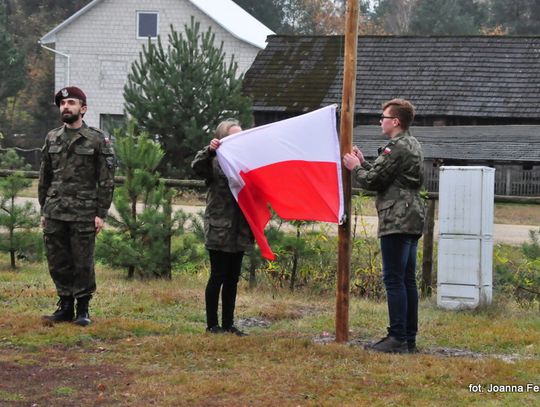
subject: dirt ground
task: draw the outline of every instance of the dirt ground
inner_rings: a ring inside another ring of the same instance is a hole
[[[16,349],[9,350],[0,348],[0,393],[3,397],[2,406],[60,407],[77,406],[111,406],[128,405],[130,380],[131,373],[123,371],[118,366],[91,363],[94,355],[87,350],[67,349],[56,347],[36,354]],[[94,352],[101,352],[99,348]]]

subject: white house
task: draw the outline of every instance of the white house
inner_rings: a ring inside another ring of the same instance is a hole
[[[231,0],[94,0],[39,39],[42,46],[55,54],[55,91],[69,85],[80,87],[85,91],[89,108],[84,120],[90,125],[104,128],[123,116],[123,89],[132,62],[137,59],[143,44],[147,43],[148,37],[155,38],[159,35],[165,43],[172,24],[177,31],[183,31],[185,24],[189,25],[192,15],[201,25],[201,32],[205,32],[210,26],[215,34],[215,42],[218,46],[223,41],[227,60],[232,54],[239,65],[239,72],[244,72],[249,68],[258,52],[266,46],[266,37],[274,33]]]

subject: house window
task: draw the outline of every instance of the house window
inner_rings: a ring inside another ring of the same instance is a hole
[[[100,114],[100,128],[108,133],[108,134],[113,135],[115,129],[123,127],[124,121],[124,115],[112,114]]]
[[[158,12],[137,12],[137,38],[139,39],[156,38],[158,34],[158,19],[159,15]]]

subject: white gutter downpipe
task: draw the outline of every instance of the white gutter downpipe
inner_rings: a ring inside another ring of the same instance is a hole
[[[52,48],[46,46],[40,41],[38,41],[41,47],[54,53],[66,58],[67,62],[67,66],[66,83],[64,83],[64,86],[69,86],[70,84],[70,55],[61,52]]]

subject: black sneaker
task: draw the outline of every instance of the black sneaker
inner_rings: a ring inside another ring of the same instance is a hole
[[[220,326],[216,325],[215,326],[209,327],[206,328],[206,332],[214,334],[217,334],[225,332]]]
[[[231,328],[225,328],[224,331],[238,336],[248,336],[248,334],[240,330],[237,327],[233,326],[229,327]]]
[[[388,336],[373,344],[366,345],[365,349],[379,352],[388,353],[407,353],[408,351],[407,343],[405,340],[401,341],[391,336]]]

